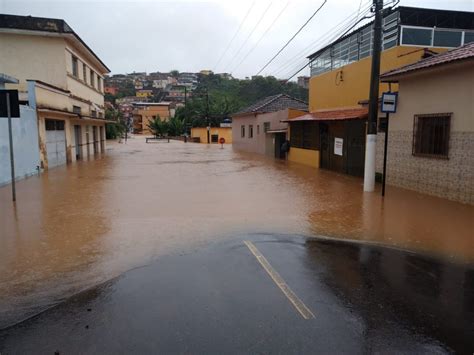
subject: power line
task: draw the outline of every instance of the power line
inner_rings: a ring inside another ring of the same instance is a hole
[[[233,61],[238,55],[247,42],[261,22],[264,17],[268,11],[272,4],[272,2],[271,1],[260,17],[253,28],[252,29],[234,56],[229,63],[225,68],[227,69]]]
[[[264,66],[256,75],[258,75],[276,58],[291,42],[312,19],[323,7],[327,2],[327,0],[324,0],[322,4],[320,6],[310,17],[299,29],[286,43]]]
[[[245,16],[239,25],[238,29],[237,30],[228,44],[225,50],[222,54],[217,62],[214,67],[214,72],[229,49],[231,45],[239,33],[243,25],[251,11],[257,1],[254,0],[248,10]]]
[[[267,26],[267,28],[263,34],[254,45],[247,53],[239,63],[232,69],[231,73],[235,71],[245,60],[256,48],[261,41],[266,35],[274,25],[281,16],[286,9],[290,3],[289,0],[280,12],[272,22],[268,28]]]
[[[364,6],[364,10],[362,12],[362,16],[366,16],[359,19],[360,13],[356,15],[352,14],[332,29],[327,32],[315,41],[308,47],[306,49],[308,51],[310,46],[312,48],[311,52],[318,50],[337,40],[343,36],[352,29],[360,22],[367,17],[366,14],[370,13],[371,6]],[[282,68],[278,70],[276,75],[280,75],[279,73],[285,72],[285,76],[284,74],[283,77],[290,75],[293,71],[302,66],[305,62],[308,64],[306,59],[299,61],[297,65],[291,66],[291,62],[295,60],[296,56],[286,63]],[[304,69],[305,65],[301,68]],[[314,44],[318,44],[315,47]]]
[[[366,19],[372,18],[374,16],[364,16],[358,20],[349,28],[340,35],[336,40],[335,40],[331,42],[336,42],[342,38],[343,37],[358,24],[362,21]],[[290,80],[300,72],[311,63],[310,62],[309,60],[305,65],[287,79],[286,80],[287,83]]]
[[[340,34],[333,35],[336,33],[340,33],[340,29],[351,25],[353,21],[358,19],[360,12],[357,16],[353,14],[347,17],[342,21],[338,24],[325,33],[291,58],[280,67],[274,74],[277,75],[291,67],[295,60],[296,60],[306,53],[309,52],[314,52],[317,48],[321,48],[321,42],[329,43]],[[362,14],[364,15],[370,11],[371,6],[371,2],[369,2],[363,7]],[[326,40],[331,37],[329,41]]]

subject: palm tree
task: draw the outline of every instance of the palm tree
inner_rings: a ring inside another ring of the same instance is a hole
[[[169,130],[169,126],[167,122],[166,121],[162,121],[159,115],[157,115],[152,120],[148,122],[147,126],[151,132],[152,132],[155,137],[167,135]]]

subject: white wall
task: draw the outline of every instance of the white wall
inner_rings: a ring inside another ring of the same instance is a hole
[[[14,146],[15,172],[16,179],[20,179],[37,173],[37,168],[40,164],[37,121],[35,110],[27,106],[20,106],[20,118],[12,118],[12,127]],[[0,116],[0,186],[11,182],[10,155],[8,131],[8,119]]]

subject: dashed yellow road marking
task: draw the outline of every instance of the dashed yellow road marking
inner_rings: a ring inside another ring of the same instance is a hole
[[[311,311],[299,298],[290,288],[283,279],[278,273],[270,264],[267,259],[263,256],[253,243],[249,241],[244,241],[244,243],[269,275],[275,283],[302,316],[305,319],[311,319],[315,318],[314,314]]]

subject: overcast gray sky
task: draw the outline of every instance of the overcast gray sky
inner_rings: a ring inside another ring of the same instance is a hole
[[[0,13],[59,18],[64,19],[110,68],[113,73],[128,73],[134,71],[168,71],[173,69],[196,72],[202,69],[210,69],[216,72],[231,72],[237,77],[251,76],[257,73],[322,3],[324,0],[260,0],[166,1],[139,0],[135,1],[92,0],[0,0]],[[372,0],[328,0],[324,7],[285,50],[262,74],[284,78],[306,63],[305,57],[328,41],[344,27],[346,19],[357,15],[360,5],[361,13]],[[400,5],[457,10],[474,11],[474,0],[401,0]],[[222,56],[241,23],[241,28],[227,52]],[[388,5],[393,0],[384,0]]]

